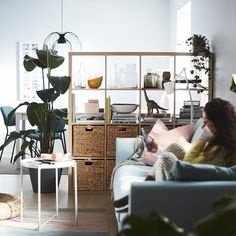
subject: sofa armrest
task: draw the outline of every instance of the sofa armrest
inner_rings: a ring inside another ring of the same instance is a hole
[[[126,160],[134,153],[135,149],[135,139],[137,138],[116,138],[116,164],[120,162],[121,161]]]
[[[180,182],[168,181],[160,182],[144,181],[146,182],[134,183],[131,184],[131,191],[129,197],[129,214],[135,215],[144,216],[154,211],[160,212],[176,223],[177,225],[186,229],[190,229],[196,221],[202,218],[210,213],[213,202],[220,196],[225,193],[234,190],[236,187],[236,181],[212,181],[190,182]]]

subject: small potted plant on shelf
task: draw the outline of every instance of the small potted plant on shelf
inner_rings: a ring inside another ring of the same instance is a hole
[[[60,95],[65,93],[68,89],[71,81],[71,78],[67,76],[52,76],[51,71],[61,65],[64,61],[64,57],[57,55],[57,52],[47,49],[37,50],[36,51],[37,58],[34,58],[27,55],[24,58],[24,68],[29,72],[38,67],[42,69],[42,82],[43,86],[42,90],[36,91],[37,95],[43,102],[25,102],[21,103],[9,114],[8,119],[10,120],[19,107],[25,106],[27,107],[26,112],[29,123],[33,126],[41,127],[40,134],[39,147],[36,142],[36,141],[30,138],[33,135],[37,135],[39,134],[37,129],[30,129],[17,132],[15,131],[10,133],[9,137],[5,140],[4,144],[0,148],[0,150],[4,149],[8,144],[13,142],[18,139],[22,140],[20,151],[15,155],[13,163],[15,163],[18,158],[23,158],[28,155],[32,157],[40,157],[41,153],[46,153],[53,154],[53,146],[55,131],[55,123],[56,119],[63,119],[66,124],[67,120],[67,110],[63,109],[54,109],[54,102]],[[53,189],[44,191],[42,187],[42,192],[53,192],[56,187],[52,183]],[[44,82],[46,75],[49,83]],[[46,174],[42,174],[42,182]],[[42,171],[48,171],[47,169]],[[31,177],[32,185],[33,183],[32,179]],[[33,189],[36,189],[33,185]],[[45,70],[47,71],[47,75],[46,74]]]
[[[193,64],[193,69],[189,72],[193,75],[195,82],[194,87],[197,87],[197,84],[201,83],[200,75],[203,71],[205,75],[209,75],[209,71],[210,69],[208,63],[209,57],[211,56],[209,40],[204,36],[200,34],[194,34],[186,40],[186,44],[191,47],[189,52],[193,52],[193,56],[191,60]]]

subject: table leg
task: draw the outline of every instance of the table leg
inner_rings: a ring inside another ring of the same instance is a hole
[[[56,181],[55,180],[56,184],[55,182],[56,185],[56,216],[58,216],[58,168],[55,169]]]
[[[21,164],[20,167],[20,182],[21,196],[21,223],[23,220],[23,172],[22,168],[23,168]]]
[[[21,129],[23,130],[27,129],[26,128],[26,123],[24,115],[21,113],[16,113],[16,130],[18,133]],[[17,139],[16,141],[15,152],[16,154],[19,153],[19,152],[21,148],[21,139]],[[20,157],[16,162],[15,168],[18,169],[20,168]],[[20,123],[22,122],[22,128],[20,127]]]
[[[78,200],[77,185],[77,165],[75,161],[74,166],[74,189],[75,197],[74,195],[75,201],[75,225],[79,224],[78,223]]]
[[[41,221],[41,169],[39,166],[38,171],[38,230],[40,229]]]

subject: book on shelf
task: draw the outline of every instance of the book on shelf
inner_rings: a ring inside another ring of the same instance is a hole
[[[125,114],[113,113],[112,120],[113,124],[115,122],[119,122],[124,123],[122,122],[132,123],[136,123],[137,121],[137,114],[135,113],[129,113]]]
[[[110,122],[111,114],[111,110],[110,106],[111,102],[110,96],[107,96],[105,99],[105,120],[108,125]]]
[[[87,122],[96,121],[103,122],[104,124],[104,113],[76,113],[76,117],[75,118],[76,122],[85,122],[89,121]]]
[[[103,120],[76,120],[76,123],[83,124],[92,124],[90,125],[95,124],[104,124],[105,121]]]

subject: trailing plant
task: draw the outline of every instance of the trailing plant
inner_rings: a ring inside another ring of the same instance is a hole
[[[190,50],[193,54],[191,61],[193,65],[193,69],[190,70],[190,73],[193,77],[195,81],[193,86],[196,87],[202,87],[202,89],[206,89],[204,87],[200,85],[201,81],[201,80],[200,76],[202,72],[206,75],[209,76],[210,69],[208,63],[209,57],[211,56],[209,40],[204,36],[200,34],[194,34],[186,40],[186,44],[191,47]],[[203,92],[200,89],[199,92]]]
[[[26,55],[24,58],[24,67],[28,72],[32,71],[37,67],[42,70],[43,89],[36,92],[38,96],[43,102],[25,102],[21,103],[9,114],[8,119],[10,120],[13,116],[17,109],[23,106],[26,106],[26,110],[27,116],[29,123],[33,126],[41,127],[40,146],[38,147],[35,142],[27,137],[31,134],[38,134],[36,129],[25,130],[18,132],[11,132],[8,138],[0,148],[0,150],[4,149],[7,145],[13,142],[18,139],[22,140],[20,151],[15,155],[13,163],[20,157],[24,158],[25,155],[29,155],[39,157],[41,153],[53,153],[53,140],[55,129],[55,119],[64,119],[65,122],[67,122],[67,111],[64,109],[54,109],[54,102],[60,95],[65,93],[68,89],[71,81],[71,78],[67,76],[52,76],[51,73],[52,70],[60,66],[64,61],[64,57],[60,56],[53,50],[44,49],[42,50],[36,50],[37,59]],[[45,76],[48,80],[48,83],[45,82]],[[29,150],[30,154],[27,154],[27,150]]]

